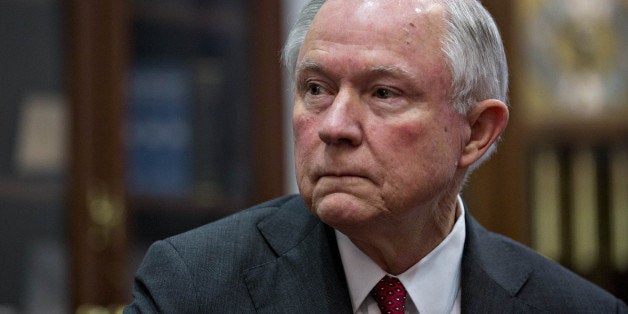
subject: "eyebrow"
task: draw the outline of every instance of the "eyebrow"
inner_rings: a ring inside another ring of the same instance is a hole
[[[415,75],[400,67],[396,66],[373,66],[366,70],[366,72],[372,75],[383,76],[388,76],[396,78],[411,78],[415,77]]]
[[[388,76],[396,78],[412,78],[416,76],[405,70],[400,67],[396,66],[372,66],[363,71],[361,71],[360,75],[377,76]],[[324,67],[319,63],[314,61],[304,60],[298,66],[295,72],[297,78],[299,74],[306,71],[321,72],[325,72]]]
[[[318,63],[313,61],[303,60],[298,66],[295,72],[297,78],[299,74],[305,71],[309,71],[322,72],[323,70],[323,66]]]

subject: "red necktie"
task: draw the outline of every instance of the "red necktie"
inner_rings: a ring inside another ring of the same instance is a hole
[[[387,275],[378,282],[371,292],[371,296],[377,301],[382,314],[397,313],[404,313],[405,309],[406,291],[399,279]]]

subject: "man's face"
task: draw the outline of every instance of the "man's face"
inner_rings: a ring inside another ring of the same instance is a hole
[[[443,8],[432,1],[419,0],[393,1],[328,0],[318,13],[301,48],[297,63],[293,120],[297,182],[301,193],[310,210],[325,222],[340,230],[355,227],[367,227],[378,221],[416,219],[421,212],[453,205],[464,170],[456,167],[470,133],[469,125],[464,116],[455,112],[449,102],[451,78],[441,50],[441,42],[444,29]]]

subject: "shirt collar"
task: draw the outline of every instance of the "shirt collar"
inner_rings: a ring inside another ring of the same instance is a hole
[[[465,209],[460,197],[458,195],[458,204],[461,212],[450,234],[433,250],[416,264],[403,273],[397,276],[407,290],[408,295],[420,313],[449,313],[453,307],[460,285],[460,270],[466,232],[464,213]],[[355,246],[347,236],[336,230],[336,237],[349,289],[353,310],[358,309],[368,296],[370,289],[387,273]]]

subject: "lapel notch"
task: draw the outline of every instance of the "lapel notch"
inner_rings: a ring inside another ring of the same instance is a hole
[[[273,261],[247,269],[243,274],[244,280],[257,311],[261,313],[277,313],[281,312],[316,313],[328,312],[341,313],[351,311],[350,299],[333,231],[311,215],[299,197],[295,197],[282,205],[274,214],[263,220],[258,225],[259,230],[277,256]]]

